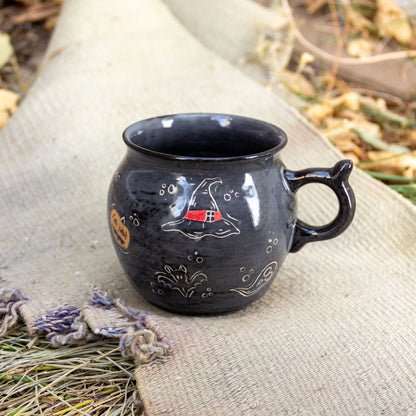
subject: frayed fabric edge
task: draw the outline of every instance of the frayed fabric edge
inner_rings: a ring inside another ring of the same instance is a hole
[[[58,347],[66,345],[82,344],[106,338],[118,338],[121,351],[124,357],[134,360],[137,365],[150,363],[157,359],[161,359],[167,356],[170,348],[164,337],[160,338],[148,323],[149,312],[140,311],[127,306],[119,299],[114,299],[105,292],[93,287],[89,303],[82,308],[66,305],[58,308],[36,319],[30,326],[34,333],[44,335],[50,342],[53,347]],[[19,318],[23,316],[22,309],[31,300],[24,296],[19,291],[8,286],[1,286],[0,291],[0,337],[16,324]],[[114,325],[108,326],[95,326],[92,330],[85,315],[92,315],[101,314],[105,317],[111,315]]]
[[[21,294],[18,290],[11,288],[7,286],[2,286],[0,289],[0,337],[6,334],[9,328],[13,327],[17,322],[21,314],[20,310],[24,303],[25,303],[29,300]]]

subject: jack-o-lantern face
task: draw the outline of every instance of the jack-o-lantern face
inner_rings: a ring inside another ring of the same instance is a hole
[[[117,211],[113,209],[110,214],[111,226],[112,233],[117,243],[121,248],[126,250],[128,248],[130,241],[130,235],[129,231],[122,221]]]

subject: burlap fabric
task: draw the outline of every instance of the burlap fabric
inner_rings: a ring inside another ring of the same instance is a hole
[[[264,298],[242,312],[220,317],[195,318],[171,315],[152,307],[132,291],[114,254],[106,224],[106,194],[110,178],[125,150],[119,135],[127,124],[154,115],[190,111],[228,112],[260,118],[281,126],[289,135],[289,144],[281,156],[292,170],[316,165],[329,166],[341,157],[295,110],[232,64],[237,62],[237,39],[245,39],[240,50],[244,55],[249,38],[238,22],[247,22],[247,12],[257,24],[270,24],[270,16],[249,3],[228,1],[235,13],[217,13],[218,1],[202,8],[203,2],[132,0],[67,0],[42,70],[33,88],[0,136],[0,214],[2,332],[21,314],[31,330],[45,333],[55,345],[86,340],[98,335],[116,336],[137,360],[136,378],[147,415],[407,415],[416,414],[416,302],[415,298],[416,210],[410,203],[360,172],[353,173],[352,184],[357,196],[357,213],[353,224],[339,239],[312,244],[286,259],[283,269]],[[324,222],[334,200],[324,192],[316,199],[308,198],[304,217],[315,222]],[[202,20],[230,19],[208,36],[190,32],[193,18]],[[108,291],[113,298],[97,290],[90,296],[92,285]],[[233,48],[227,52],[223,39],[233,39]],[[255,45],[256,25],[250,25],[251,41]],[[151,316],[137,311],[151,311]]]

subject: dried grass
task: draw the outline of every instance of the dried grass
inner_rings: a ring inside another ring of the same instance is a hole
[[[0,340],[0,415],[8,416],[39,415],[66,415],[87,415],[91,416],[100,415],[111,416],[142,415],[141,403],[138,397],[134,377],[135,364],[122,357],[117,340],[108,339],[79,346],[65,347],[57,349],[51,348],[49,341],[30,335],[22,323]]]
[[[309,13],[319,13],[332,21],[331,39],[336,41],[336,51],[333,55],[314,45],[301,34],[295,19],[295,12],[302,6],[291,6],[288,0],[281,0],[294,29],[295,35],[302,47],[297,52],[303,53],[295,71],[286,69],[275,75],[275,79],[287,87],[290,91],[298,96],[297,107],[322,134],[348,158],[369,174],[384,182],[416,204],[416,108],[413,100],[401,98],[385,92],[355,87],[353,82],[348,83],[337,76],[338,65],[351,65],[367,63],[377,64],[381,74],[386,61],[407,58],[409,66],[415,63],[416,51],[405,47],[415,40],[416,34],[410,23],[410,18],[390,0],[300,0]],[[401,50],[375,55],[379,45],[392,39],[401,43]],[[326,71],[321,65],[310,66],[311,62],[317,62],[317,58],[321,58],[332,63],[330,71]],[[341,54],[343,48],[347,53],[349,47],[357,58],[351,58]],[[297,63],[294,58],[290,65],[292,69]],[[308,57],[307,63],[302,58],[306,53]]]

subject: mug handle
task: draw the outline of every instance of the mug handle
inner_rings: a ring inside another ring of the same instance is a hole
[[[325,225],[319,226],[312,226],[298,219],[296,220],[292,245],[289,252],[297,252],[307,243],[315,241],[319,241],[333,238],[345,231],[352,221],[355,211],[355,199],[354,194],[348,182],[348,178],[352,170],[353,165],[350,160],[340,160],[333,168],[313,168],[296,171],[292,171],[285,169],[283,172],[290,190],[295,194],[301,186],[311,183],[321,183],[331,188],[335,193],[338,199],[339,205],[339,210],[337,215],[334,220]]]

